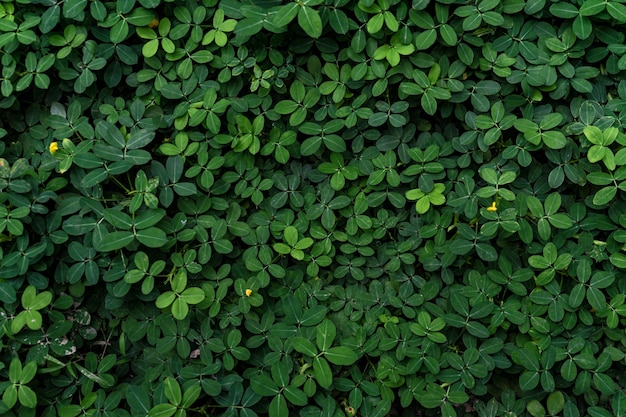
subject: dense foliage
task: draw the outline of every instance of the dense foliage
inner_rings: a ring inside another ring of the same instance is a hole
[[[626,36],[618,27],[626,23],[626,5],[616,0],[284,0],[117,0],[3,0],[0,4],[1,97],[0,102],[0,414],[4,416],[270,416],[383,417],[387,415],[609,417],[626,415],[626,301],[626,133]]]

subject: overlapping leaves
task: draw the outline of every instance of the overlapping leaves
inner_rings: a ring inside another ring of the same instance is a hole
[[[626,228],[624,133],[626,47],[618,25],[626,21],[625,7],[619,2],[476,1],[467,3],[387,0],[205,1],[197,4],[151,0],[110,2],[71,0],[60,3],[0,4],[0,46],[2,53],[0,144],[0,366],[2,415],[267,415],[275,417],[300,414],[381,416],[418,406],[424,414],[535,415],[622,415],[624,290]]]

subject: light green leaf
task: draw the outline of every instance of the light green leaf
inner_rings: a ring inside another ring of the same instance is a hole
[[[180,295],[181,300],[182,300],[188,304],[197,304],[203,301],[205,297],[204,291],[200,288],[196,287],[192,287],[184,290]]]
[[[293,226],[287,226],[284,231],[284,237],[285,241],[289,246],[293,247],[297,244],[298,240],[298,230]]]
[[[37,404],[37,397],[34,391],[29,387],[25,385],[21,385],[18,390],[18,399],[20,403],[25,407],[30,408],[35,408]]]
[[[601,189],[594,194],[593,200],[593,204],[601,206],[602,205],[607,204],[614,199],[617,193],[617,186],[608,186]]]

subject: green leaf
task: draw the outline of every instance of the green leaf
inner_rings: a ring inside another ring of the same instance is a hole
[[[614,18],[620,23],[626,23],[626,6],[620,3],[614,2],[606,2],[606,8],[609,14]]]
[[[593,287],[589,287],[586,294],[589,304],[597,311],[604,311],[606,308],[606,299],[604,293],[600,289]]]
[[[622,417],[626,412],[626,395],[623,391],[619,391],[612,397],[612,408],[615,416]]]
[[[25,407],[30,408],[35,408],[37,404],[37,397],[34,391],[29,387],[25,385],[21,385],[18,391],[18,399],[20,403]]]
[[[134,235],[138,241],[146,246],[153,248],[158,248],[164,246],[168,241],[167,236],[163,230],[156,227],[150,227],[145,229],[140,230],[136,230]]]
[[[144,229],[153,226],[159,222],[165,215],[165,211],[161,209],[147,209],[149,210],[142,211],[136,215],[133,221],[135,229]]]
[[[535,371],[526,371],[522,373],[519,379],[519,385],[521,389],[525,391],[529,391],[535,388],[539,385],[540,379],[540,373]]]
[[[600,206],[607,204],[614,199],[617,193],[618,188],[615,186],[607,186],[609,187],[604,187],[595,193],[593,199],[593,204]]]
[[[310,36],[317,39],[321,36],[323,27],[321,19],[318,12],[310,7],[306,6],[301,6],[298,12],[298,22],[301,28]]]
[[[28,300],[28,303],[23,297],[22,303],[25,308],[32,310],[40,310],[48,306],[52,301],[52,294],[48,291],[43,291],[35,296],[34,299]],[[33,288],[31,285],[29,288]]]
[[[96,382],[104,388],[109,388],[113,385],[110,383],[105,379],[93,372],[77,364],[75,364],[76,368],[78,369],[81,374],[85,376],[92,381]]]
[[[622,269],[626,269],[626,254],[620,253],[621,252],[616,252],[611,255],[610,258],[611,263],[615,266]]]
[[[284,231],[284,237],[285,241],[288,245],[292,247],[296,246],[296,245],[298,241],[298,233],[297,229],[293,226],[287,226]]]
[[[375,14],[375,15],[371,17],[367,23],[367,27],[366,25],[367,30],[370,34],[374,34],[378,32],[382,29],[384,22],[384,16],[381,14]]]
[[[183,320],[188,315],[189,311],[189,306],[182,298],[176,297],[172,303],[171,308],[172,316],[177,320]]]
[[[18,395],[16,386],[14,385],[9,385],[4,392],[2,398],[2,400],[5,406],[9,409],[11,409],[16,403],[18,399]]]
[[[122,19],[115,24],[111,29],[110,35],[110,39],[113,44],[120,44],[125,40],[128,35],[129,31],[128,21],[126,19]]]
[[[548,413],[553,416],[557,415],[563,410],[565,403],[565,399],[563,393],[560,391],[555,391],[549,395],[547,401],[547,405]]]
[[[544,204],[545,210],[546,215],[551,215],[557,212],[561,205],[561,197],[559,193],[551,193],[546,199]]]
[[[598,372],[594,372],[593,377],[593,383],[596,388],[602,393],[606,395],[612,395],[616,391],[617,387],[613,379],[609,375],[602,373]]]
[[[18,358],[14,357],[11,361],[9,367],[9,381],[14,384],[16,384],[19,382],[22,371],[22,366],[21,362]]]
[[[469,333],[479,338],[484,339],[488,338],[490,335],[490,331],[485,326],[478,322],[474,321],[469,321],[471,322],[468,322],[466,327]]]
[[[238,21],[236,27],[235,25],[234,33],[239,36],[252,36],[256,34],[263,28],[264,20],[264,16],[256,16],[252,17],[248,17]]]
[[[524,12],[530,15],[540,12],[544,7],[546,2],[545,0],[532,0],[528,2],[527,2],[525,7],[524,8]]]
[[[272,21],[275,26],[280,27],[285,27],[295,18],[298,13],[298,9],[299,7],[297,2],[292,2],[280,7],[279,11],[275,14]]]
[[[580,16],[590,16],[598,14],[604,10],[606,4],[604,0],[585,0],[579,10]]]
[[[134,236],[132,232],[128,231],[114,231],[116,232],[109,233],[103,236],[102,239],[94,241],[94,245],[96,249],[103,252],[107,252],[121,249],[130,244],[134,240]]]
[[[96,135],[105,141],[109,144],[119,149],[124,149],[126,142],[120,130],[111,123],[107,121],[103,120],[96,124]]]
[[[271,247],[277,252],[284,255],[289,254],[291,251],[291,247],[282,243],[276,243]]]
[[[355,352],[351,349],[347,347],[341,346],[331,347],[325,351],[324,356],[328,361],[336,365],[351,365],[356,362],[358,358]]]
[[[0,301],[7,304],[14,303],[17,299],[16,290],[8,282],[0,281]]]
[[[185,390],[183,394],[183,398],[180,407],[184,408],[188,408],[192,406],[199,397],[202,392],[202,387],[199,385],[193,385]]]
[[[306,406],[308,403],[308,398],[306,394],[302,390],[295,387],[291,385],[286,385],[284,388],[283,393],[286,399],[292,404],[302,406]]]
[[[325,319],[319,324],[318,324],[316,332],[317,332],[316,343],[318,348],[323,352],[328,350],[332,345],[332,343],[336,335],[336,328],[334,324],[331,320]]]
[[[348,33],[349,29],[349,21],[347,16],[345,12],[338,8],[333,8],[330,12],[329,18],[329,22],[332,29],[336,32],[340,34],[344,34]]]
[[[565,147],[567,143],[567,140],[564,134],[558,131],[548,131],[542,133],[541,137],[546,146],[552,149],[561,149]]]
[[[279,394],[274,397],[270,403],[268,410],[269,417],[289,417],[289,412],[285,398],[282,394]]]
[[[39,28],[43,34],[47,34],[59,23],[60,19],[60,7],[56,6],[57,7],[49,7],[41,16],[41,22]]]
[[[273,396],[279,393],[280,391],[275,381],[265,374],[261,374],[255,376],[250,379],[251,386],[255,393],[262,396]]]
[[[452,46],[456,45],[458,41],[458,37],[455,31],[451,26],[447,24],[443,24],[440,28],[440,31],[441,37],[445,44],[449,45],[447,46]]]
[[[416,208],[416,212],[419,214],[425,214],[430,208],[430,200],[427,195],[417,200],[415,208]]]
[[[170,417],[175,414],[178,409],[175,405],[167,403],[159,404],[152,408],[148,414],[148,417]]]
[[[601,129],[596,126],[590,125],[584,127],[583,132],[588,140],[593,144],[598,145],[602,145],[604,141],[604,137]]]
[[[578,16],[578,10],[575,5],[564,1],[560,1],[556,3],[553,3],[550,7],[550,11],[554,16],[566,19],[572,19]]]
[[[79,16],[85,9],[87,4],[87,0],[68,0],[63,3],[63,16],[69,19],[73,19]]]
[[[572,26],[573,31],[579,39],[585,40],[591,35],[592,31],[592,24],[588,17],[582,15],[578,15],[574,20]]]
[[[144,414],[148,414],[150,412],[151,402],[149,393],[143,388],[137,385],[130,384],[126,390],[126,399],[131,409]]]
[[[546,411],[544,407],[538,400],[534,399],[530,401],[529,401],[527,405],[526,404],[526,409],[531,416],[536,417],[542,417],[546,416]]]
[[[295,350],[308,356],[313,357],[317,355],[317,351],[313,343],[309,340],[305,338],[301,337],[294,337],[292,340],[293,346]]]
[[[437,102],[435,98],[433,96],[431,92],[427,91],[425,91],[421,98],[420,103],[421,101],[421,105],[425,112],[429,115],[433,115],[436,113],[437,109]]]
[[[180,299],[186,303],[194,305],[198,304],[204,300],[205,296],[204,291],[200,288],[196,287],[192,287],[184,290],[180,295]]]
[[[329,135],[324,138],[323,142],[326,148],[333,152],[341,153],[346,151],[346,145],[344,140],[340,136],[336,135]]]
[[[176,405],[180,405],[182,399],[182,395],[180,386],[174,378],[166,377],[163,383],[164,387],[164,393],[166,397],[172,404]]]
[[[141,54],[146,58],[150,58],[154,56],[155,56],[159,49],[159,40],[157,39],[152,39],[145,43],[141,48]]]
[[[97,169],[90,172],[83,177],[82,177],[80,185],[83,187],[88,188],[92,187],[102,182],[107,179],[109,175],[107,171],[103,169]]]
[[[480,176],[489,184],[492,185],[497,185],[498,183],[498,178],[497,174],[495,170],[490,168],[485,168],[479,171]]]
[[[301,154],[304,156],[308,156],[313,154],[318,151],[322,143],[322,138],[318,136],[314,137],[308,138],[302,142],[301,147]]]
[[[424,50],[429,48],[436,42],[437,36],[437,31],[433,28],[420,33],[415,40],[416,50]]]
[[[328,363],[324,358],[318,356],[313,359],[313,369],[315,377],[319,385],[323,388],[329,388],[332,383],[332,372]]]
[[[116,228],[120,229],[124,229],[126,230],[131,228],[133,224],[133,221],[130,216],[123,212],[119,210],[111,209],[106,209],[104,212],[104,217],[110,224]]]

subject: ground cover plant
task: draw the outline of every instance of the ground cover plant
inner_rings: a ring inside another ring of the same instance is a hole
[[[625,416],[626,216],[626,79],[625,4],[612,0],[296,0],[117,0],[3,0],[0,4],[0,302],[0,414],[4,416],[239,416],[243,417],[526,416]]]

